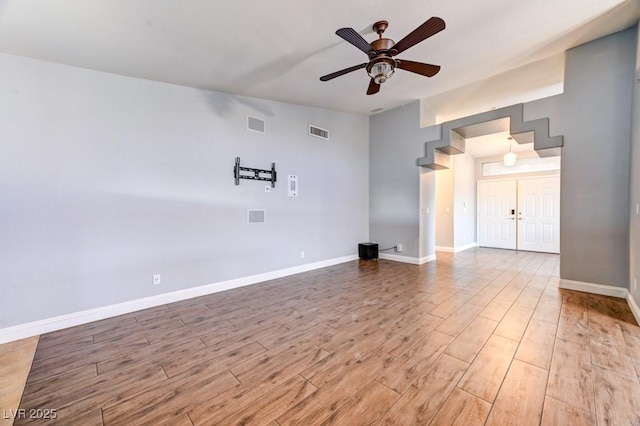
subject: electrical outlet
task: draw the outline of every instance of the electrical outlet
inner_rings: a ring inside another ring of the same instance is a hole
[[[403,247],[402,244],[398,243],[396,247],[396,251],[398,252],[402,252],[403,251]]]
[[[300,258],[303,259],[304,259],[305,255],[304,251],[301,251],[300,254]]]
[[[153,277],[153,285],[159,285],[161,282],[161,275],[159,274],[154,274]]]

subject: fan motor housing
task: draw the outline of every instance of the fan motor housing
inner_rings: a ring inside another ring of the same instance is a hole
[[[386,38],[381,38],[371,42],[371,44],[372,48],[376,51],[378,52],[382,52],[387,51],[396,44],[393,40]]]

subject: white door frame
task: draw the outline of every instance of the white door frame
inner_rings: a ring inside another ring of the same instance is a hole
[[[476,215],[476,241],[480,242],[480,226],[479,222],[480,208],[480,183],[490,181],[509,181],[530,180],[548,178],[558,178],[560,186],[560,193],[562,190],[560,174],[546,174],[548,175],[525,176],[521,177],[517,176],[492,179],[478,179],[477,182],[476,205],[477,210]],[[516,250],[518,250],[518,235],[520,226],[516,226]],[[518,202],[519,197],[518,186],[516,183],[516,202]],[[520,206],[516,205],[516,212]],[[559,215],[561,215],[561,209]],[[559,218],[559,224],[560,222],[560,216]]]

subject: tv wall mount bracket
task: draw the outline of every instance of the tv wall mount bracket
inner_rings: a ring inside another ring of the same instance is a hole
[[[242,167],[240,165],[240,157],[236,157],[235,162],[234,171],[235,185],[239,185],[240,179],[245,179],[263,181],[271,181],[271,187],[275,189],[275,185],[277,177],[275,166],[275,162],[271,164],[271,170],[258,169],[254,168]]]

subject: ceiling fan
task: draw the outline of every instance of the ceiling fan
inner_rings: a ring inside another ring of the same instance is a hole
[[[373,30],[378,34],[379,38],[369,43],[357,32],[352,28],[342,28],[337,30],[336,34],[368,55],[369,62],[351,67],[320,77],[320,81],[327,81],[354,71],[365,68],[371,78],[366,95],[376,94],[380,89],[380,85],[390,78],[396,68],[431,77],[439,72],[440,66],[398,59],[394,59],[393,57],[445,29],[445,22],[440,18],[433,16],[397,43],[390,39],[381,37],[388,26],[388,21],[378,21],[373,26]]]

